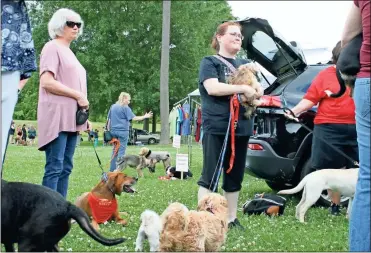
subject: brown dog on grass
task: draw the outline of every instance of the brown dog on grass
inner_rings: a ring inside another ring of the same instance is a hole
[[[170,204],[161,216],[163,223],[163,228],[160,237],[160,252],[172,252],[176,251],[191,252],[213,252],[220,251],[221,247],[225,242],[228,230],[227,217],[227,201],[224,196],[216,193],[209,193],[202,198],[198,203],[197,211],[189,210],[183,205],[177,202]]]
[[[257,79],[257,75],[259,71],[258,67],[254,64],[253,63],[249,63],[247,64],[241,65],[233,75],[228,79],[228,83],[236,85],[247,85],[255,89],[259,97],[263,95],[264,91]],[[244,114],[247,119],[250,119],[256,108],[256,107],[260,105],[261,103],[256,97],[252,97],[250,100],[245,103],[241,104],[244,106],[246,110],[245,114]]]
[[[137,179],[130,177],[123,173],[115,171],[116,172],[107,172],[107,180],[103,180],[89,192],[84,193],[76,199],[75,205],[79,207],[85,211],[88,216],[92,218],[92,226],[97,230],[99,230],[99,223],[103,223],[109,220],[115,220],[118,224],[126,225],[127,221],[121,218],[119,214],[119,210],[117,202],[115,195],[121,195],[122,191],[129,193],[133,193],[134,191],[131,187],[136,183]]]

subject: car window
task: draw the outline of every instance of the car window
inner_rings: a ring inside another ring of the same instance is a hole
[[[138,129],[137,130],[137,134],[140,135],[146,135],[147,133],[145,131]]]
[[[272,61],[275,55],[275,54],[278,50],[278,49],[275,43],[272,38],[267,35],[266,33],[259,31],[258,31],[253,35],[252,39],[253,39],[252,45],[266,57],[270,60]]]

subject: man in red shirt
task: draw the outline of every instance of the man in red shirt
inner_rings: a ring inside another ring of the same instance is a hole
[[[329,143],[341,150],[348,155],[354,160],[358,161],[358,150],[355,120],[355,108],[353,100],[350,96],[350,90],[348,86],[345,93],[339,98],[331,98],[329,94],[338,92],[340,86],[336,74],[336,65],[333,65],[323,70],[316,76],[304,97],[292,110],[296,116],[310,109],[314,106],[318,104],[317,113],[314,120],[314,124],[311,157],[312,168],[316,170],[323,169],[351,168],[355,166],[343,156],[336,152],[328,143]],[[339,215],[340,193],[328,190],[328,194],[331,195],[332,202],[331,211],[332,215]],[[337,62],[341,49],[340,40],[332,51],[332,60],[334,64]]]
[[[352,39],[361,32],[363,32],[363,40],[360,52],[360,62],[361,68],[355,83],[354,98],[356,110],[356,124],[358,140],[360,166],[358,178],[349,227],[349,250],[354,251],[371,252],[370,239],[370,207],[370,130],[370,102],[371,50],[370,25],[371,21],[370,16],[370,0],[364,1],[355,0],[348,15],[343,32],[342,39],[342,46],[346,45]]]

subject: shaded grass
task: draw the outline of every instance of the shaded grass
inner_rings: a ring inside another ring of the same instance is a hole
[[[330,216],[327,210],[322,208],[311,208],[307,213],[307,224],[301,224],[294,218],[295,206],[299,200],[289,197],[284,216],[272,218],[264,216],[245,216],[240,209],[238,215],[242,225],[246,228],[245,232],[233,230],[229,231],[226,243],[222,250],[226,251],[348,251],[348,222],[344,215],[337,217]],[[71,231],[59,244],[61,251],[134,251],[136,235],[140,225],[140,214],[146,209],[151,209],[161,214],[168,204],[175,201],[183,202],[190,209],[196,208],[198,186],[197,181],[201,173],[202,159],[202,151],[199,146],[195,144],[192,155],[192,170],[194,177],[189,180],[162,181],[157,178],[165,173],[162,164],[158,164],[155,174],[150,174],[148,170],[144,170],[145,178],[140,180],[136,186],[138,193],[132,195],[123,193],[118,199],[120,210],[129,214],[123,217],[129,220],[128,227],[123,227],[114,223],[109,223],[101,226],[101,233],[109,238],[126,237],[127,241],[120,245],[109,247],[100,245],[84,233],[77,224],[72,225]],[[27,147],[10,145],[4,167],[3,178],[10,181],[22,181],[40,184],[43,176],[45,157],[45,153],[37,151],[37,147]],[[90,190],[98,183],[101,173],[92,146],[80,146],[76,149],[74,161],[74,168],[70,178],[68,200],[72,202],[82,193]],[[256,193],[271,192],[270,188],[261,180],[246,175],[239,201],[239,208],[248,199],[253,198]],[[111,147],[98,146],[97,151],[106,169],[111,153]],[[150,148],[154,150],[167,150],[172,153],[174,165],[176,150],[170,146],[155,145]],[[128,146],[127,154],[137,154],[140,148],[135,146]],[[124,172],[135,177],[135,169],[128,169]],[[187,154],[187,148],[184,144],[180,151]],[[149,251],[148,244],[145,244],[145,251]]]

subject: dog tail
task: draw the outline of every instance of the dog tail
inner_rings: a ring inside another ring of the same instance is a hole
[[[68,208],[68,210],[67,214],[69,218],[73,218],[79,225],[82,230],[92,238],[103,245],[107,246],[111,246],[116,245],[122,243],[126,240],[126,238],[110,239],[104,237],[95,230],[90,223],[89,217],[87,215],[83,210],[76,206],[72,204],[70,204]]]
[[[292,194],[297,193],[303,189],[307,181],[308,177],[306,175],[302,180],[295,188],[284,190],[279,191],[277,194]]]

